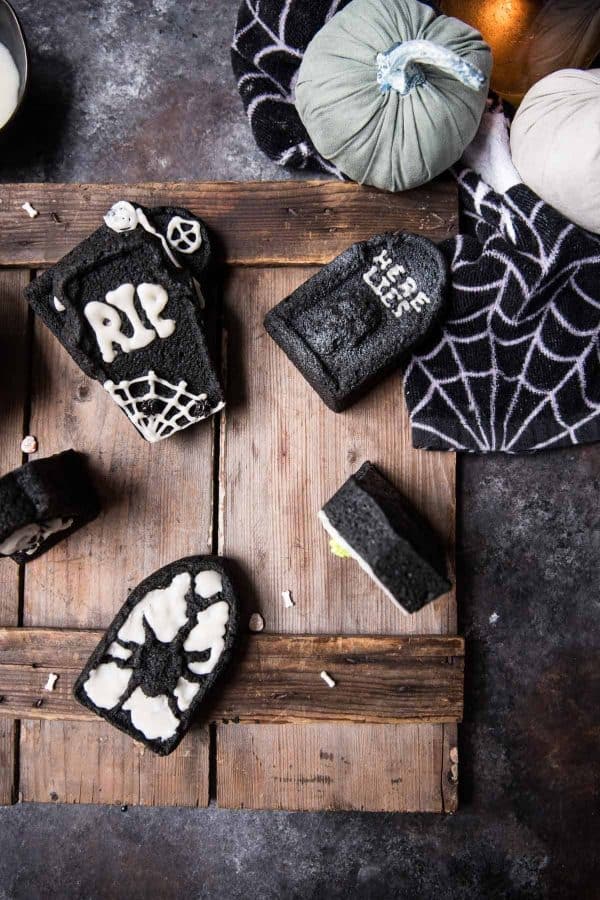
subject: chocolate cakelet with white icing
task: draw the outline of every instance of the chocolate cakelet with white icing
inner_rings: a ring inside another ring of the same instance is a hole
[[[132,592],[112,622],[74,685],[74,695],[79,702],[159,755],[167,755],[175,749],[200,711],[207,697],[230,663],[239,629],[239,603],[222,558],[213,556],[193,556],[168,564],[145,579]]]
[[[447,264],[435,244],[423,237],[406,233],[385,233],[351,246],[268,312],[264,320],[265,328],[327,405],[336,412],[343,411],[386,375],[405,361],[411,350],[420,343],[442,311],[447,289]]]
[[[88,473],[85,458],[73,450],[68,450],[46,458],[33,460],[6,474],[0,478],[0,556],[8,556],[20,564],[27,563],[36,558],[97,516],[100,509],[98,499]]]
[[[210,416],[224,406],[223,391],[209,354],[201,312],[202,298],[199,281],[209,261],[211,252],[208,232],[203,221],[184,208],[172,207],[147,208],[121,200],[109,210],[101,227],[25,289],[26,298],[42,321],[47,325],[86,374],[99,381],[145,439],[155,443]]]
[[[335,555],[354,559],[403,613],[411,614],[450,590],[451,584],[447,577],[443,551],[436,536],[428,524],[417,514],[395,486],[385,478],[376,466],[367,461],[348,479],[319,512],[319,520],[330,536],[330,548]]]

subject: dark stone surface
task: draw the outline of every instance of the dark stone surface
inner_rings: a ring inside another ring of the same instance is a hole
[[[522,458],[467,458],[461,464],[459,557],[461,574],[460,619],[467,641],[467,712],[461,731],[461,810],[453,817],[358,814],[278,814],[203,810],[131,809],[31,805],[0,809],[0,898],[322,898],[593,898],[599,896],[600,679],[599,668],[600,454],[595,446]],[[288,176],[255,152],[230,73],[227,45],[236,12],[233,2],[183,3],[179,0],[15,0],[30,36],[37,82],[20,139],[0,164],[2,179],[121,180],[183,178],[268,178]]]

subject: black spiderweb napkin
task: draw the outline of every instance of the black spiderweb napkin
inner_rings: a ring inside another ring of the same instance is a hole
[[[481,452],[498,451],[517,453],[599,440],[600,436],[600,238],[575,226],[523,185],[517,185],[500,197],[471,170],[463,169],[458,175],[463,214],[469,232],[439,245],[451,266],[452,284],[446,320],[436,328],[412,360],[405,375],[405,393],[410,412],[414,446],[422,448]]]

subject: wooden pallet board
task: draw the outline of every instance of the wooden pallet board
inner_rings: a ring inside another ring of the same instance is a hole
[[[406,229],[440,240],[456,231],[457,205],[455,187],[444,181],[397,196],[339,183],[116,185],[6,185],[0,188],[0,267],[0,297],[0,317],[10,325],[11,351],[22,371],[0,430],[0,471],[19,465],[22,433],[36,434],[41,456],[72,446],[88,454],[103,501],[101,517],[20,571],[9,559],[0,564],[0,638],[0,803],[14,799],[83,802],[206,805],[211,798],[226,807],[451,811],[456,807],[456,725],[462,714],[462,641],[456,637],[456,599],[454,590],[415,616],[403,617],[354,563],[332,557],[315,513],[365,458],[378,464],[430,520],[446,544],[452,568],[455,518],[455,456],[413,451],[399,375],[392,376],[342,416],[328,410],[266,334],[261,323],[267,309],[352,242],[385,230]],[[227,407],[220,416],[157,445],[145,444],[100,386],[86,378],[42,324],[28,320],[21,290],[38,267],[54,262],[97,226],[109,205],[123,197],[151,205],[168,201],[189,207],[208,221],[223,268],[213,276],[215,339],[226,374]],[[208,717],[217,727],[194,727],[175,753],[163,760],[87,713],[73,702],[69,691],[81,663],[132,587],[151,571],[178,557],[213,548],[233,561],[247,616],[258,610],[265,617],[266,633],[250,638],[237,671],[215,699]],[[51,670],[61,675],[55,693],[43,695],[41,678]],[[321,668],[331,672],[338,686],[331,690],[318,678]],[[41,214],[31,221],[19,207],[27,199]],[[290,610],[282,604],[283,590],[290,590],[296,603]]]

